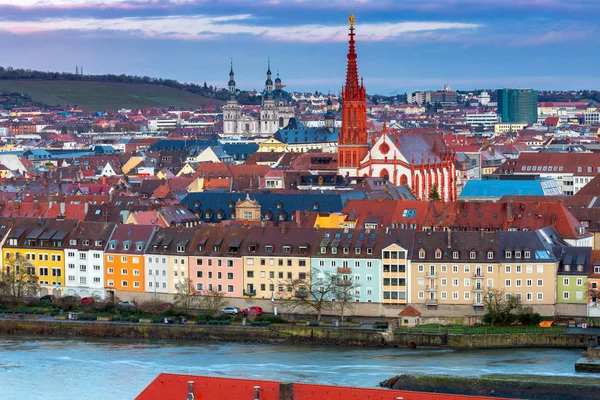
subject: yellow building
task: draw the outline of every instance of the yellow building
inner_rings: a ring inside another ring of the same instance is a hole
[[[125,175],[129,174],[132,170],[140,164],[144,159],[144,157],[140,156],[133,156],[129,158],[129,159],[122,167],[122,173]]]
[[[273,152],[278,153],[285,152],[287,147],[287,145],[286,144],[279,141],[273,137],[271,137],[258,144],[260,145],[259,146],[258,152]]]
[[[502,133],[513,132],[521,130],[525,128],[529,124],[517,123],[498,123],[494,125],[494,132],[497,133]]]
[[[2,248],[3,267],[6,268],[11,259],[24,260],[30,266],[35,268],[35,272],[38,277],[42,295],[50,293],[59,296],[63,294],[65,282],[65,264],[64,250],[70,234],[77,226],[78,220],[68,220],[21,218],[15,220]]]
[[[346,221],[347,215],[339,213],[319,213],[315,221],[314,227],[317,228],[329,229],[340,228],[353,228],[355,224],[355,221],[349,223]]]

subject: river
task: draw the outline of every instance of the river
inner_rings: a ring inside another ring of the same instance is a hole
[[[120,400],[132,399],[161,372],[250,378],[373,387],[383,380],[402,373],[444,374],[459,376],[479,376],[487,374],[523,374],[575,376],[574,363],[581,354],[581,350],[539,349],[483,350],[461,351],[441,349],[392,349],[352,348],[204,342],[159,341],[15,336],[0,336],[0,399],[53,399]]]

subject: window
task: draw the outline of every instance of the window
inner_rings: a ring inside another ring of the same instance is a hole
[[[441,259],[442,255],[442,253],[440,249],[437,249],[435,252],[435,258],[437,259]]]
[[[521,251],[515,251],[515,258],[519,258],[520,260],[521,256]]]
[[[493,273],[493,266],[489,265],[487,267],[487,272],[489,273]]]
[[[505,287],[510,287],[511,285],[511,281],[510,279],[506,279],[505,282]]]
[[[466,278],[465,280],[464,278],[464,285],[465,287],[469,287],[470,285],[470,279]]]
[[[522,281],[521,279],[517,279],[516,282],[516,287],[521,287],[522,285]]]
[[[487,258],[489,259],[493,259],[494,257],[494,252],[492,251],[488,251],[487,254]]]
[[[135,264],[139,264],[139,257],[133,257],[133,263]]]
[[[128,286],[128,282],[126,281],[122,281],[121,284],[122,287],[126,287]]]
[[[197,283],[197,290],[202,291],[203,289],[203,284],[201,283]]]
[[[542,301],[543,299],[543,293],[539,292],[537,294],[537,299],[538,301]]]
[[[454,292],[452,293],[452,297],[454,300],[458,300],[459,298],[459,292]]]
[[[459,252],[457,251],[453,251],[452,255],[453,257],[453,259],[458,259],[459,257]]]
[[[140,275],[140,271],[138,269],[134,269],[133,271],[133,275],[135,276],[139,276]]]
[[[420,286],[424,286],[424,278],[418,278],[418,285]]]
[[[505,272],[507,273],[511,273],[511,267],[510,265],[506,265],[505,268]]]
[[[464,271],[465,273],[469,273],[470,271],[470,267],[469,265],[465,265],[464,267]]]
[[[569,293],[568,291],[564,291],[563,294],[563,299],[568,300],[569,298]]]
[[[563,285],[568,286],[569,286],[569,278],[564,278],[563,281]]]
[[[446,273],[447,271],[447,267],[446,265],[442,265],[441,268],[441,272]]]
[[[86,272],[87,268],[86,265],[80,265],[80,272]]]
[[[114,269],[112,268],[108,268],[108,274],[114,274]]]
[[[121,272],[122,275],[127,275],[128,271],[127,269],[123,268]]]
[[[424,265],[418,265],[418,272],[424,272]]]
[[[543,281],[542,279],[538,279],[537,281],[537,285],[538,287],[542,287],[543,285]],[[527,281],[530,282],[530,280]],[[529,286],[531,286],[530,284]]]
[[[446,278],[442,278],[441,281],[441,285],[443,286],[447,286],[447,280]]]
[[[83,285],[87,283],[86,277],[80,277],[79,282],[79,283]]]
[[[367,261],[366,266],[368,268],[372,268],[372,261]]]
[[[39,270],[39,275],[42,276],[48,276],[49,274],[48,270],[49,271],[47,267],[40,267]]]
[[[454,273],[458,273],[458,265],[453,265],[452,268],[452,272]]]
[[[527,265],[526,267],[526,271],[528,274],[532,273],[532,267],[531,265]]]
[[[530,251],[526,251],[528,250],[524,251],[524,258],[529,259],[531,255]]]
[[[583,298],[583,292],[579,291],[577,292],[576,293],[576,300],[582,300]]]
[[[425,252],[424,250],[420,250],[419,253],[419,257],[420,259],[424,259],[425,257]]]
[[[114,281],[112,280],[108,280],[107,283],[108,286],[114,286]]]
[[[464,292],[464,298],[465,300],[469,300],[470,298],[470,292]]]
[[[475,259],[476,257],[476,253],[475,251],[471,251],[470,254],[470,259]]]
[[[583,284],[583,279],[581,278],[577,278],[576,283],[577,286],[582,286]]]
[[[140,283],[136,281],[134,283],[134,287],[137,288],[139,288],[140,287]]]
[[[254,278],[254,272],[252,271],[247,271],[247,278]]]
[[[127,262],[127,257],[126,256],[122,256],[122,260],[121,261],[125,263]]]
[[[227,285],[227,291],[228,293],[232,293],[234,290],[234,286],[232,285]]]
[[[510,259],[512,256],[512,255],[511,251],[505,251],[505,257],[506,259]]]
[[[94,277],[93,280],[94,283],[100,283],[100,278],[98,277]]]
[[[445,299],[443,300],[447,299],[447,292],[441,292],[441,299]]]
[[[452,281],[452,286],[457,287],[459,283],[457,278],[453,278]]]
[[[419,291],[418,294],[418,298],[420,299],[424,299],[424,293],[423,291]]]

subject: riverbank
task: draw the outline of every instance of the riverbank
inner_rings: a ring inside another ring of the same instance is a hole
[[[494,397],[509,398],[556,400],[571,400],[575,399],[600,400],[600,383],[597,378],[581,378],[554,376],[513,375],[493,375],[476,378],[468,378],[445,376],[428,376],[400,375],[382,382],[380,386],[396,390],[401,390],[450,394]]]
[[[93,337],[155,339],[166,340],[219,341],[258,343],[300,344],[358,347],[420,347],[466,349],[521,348],[546,348],[585,349],[594,335],[584,334],[551,333],[547,334],[499,334],[479,335],[465,334],[461,335],[449,334],[412,334],[382,329],[330,327],[286,324],[273,324],[265,326],[215,325],[186,325],[104,322],[21,320],[3,319],[0,323],[0,334],[47,335],[68,337],[81,336]]]

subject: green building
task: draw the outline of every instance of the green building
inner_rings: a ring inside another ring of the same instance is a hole
[[[497,111],[500,123],[537,123],[538,92],[531,89],[499,89],[497,92]]]
[[[566,247],[561,249],[562,256],[557,273],[557,303],[587,304],[587,296],[589,268],[591,255],[591,248],[583,247]]]

